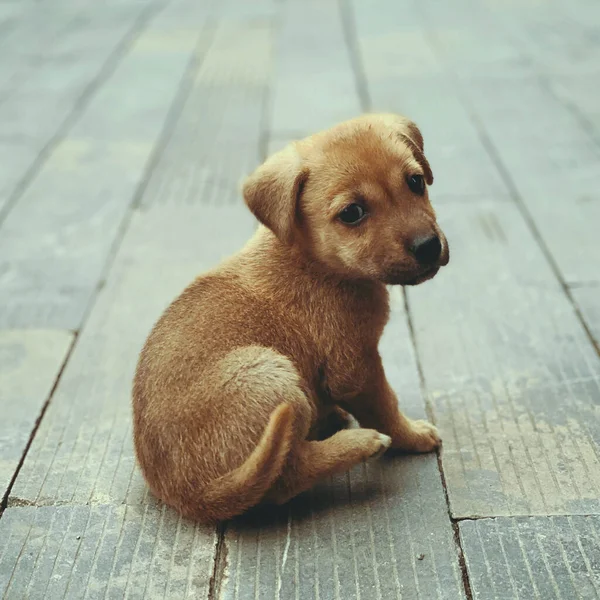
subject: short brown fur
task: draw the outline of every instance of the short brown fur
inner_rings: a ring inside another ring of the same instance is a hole
[[[424,154],[421,134],[413,123],[397,115],[365,115],[293,144],[268,159],[244,184],[245,202],[263,224],[242,251],[211,272],[199,277],[173,302],[154,327],[141,354],[133,388],[134,438],[139,463],[153,493],[187,517],[209,522],[231,518],[262,502],[283,502],[312,486],[315,482],[382,453],[389,447],[411,452],[430,452],[441,443],[436,428],[425,421],[411,421],[399,411],[397,397],[386,380],[377,346],[389,313],[386,284],[417,284],[430,278],[448,261],[448,245],[436,222],[427,194],[415,195],[407,186],[407,176],[420,174],[429,185],[434,179]],[[424,270],[410,251],[413,239],[434,233],[442,242],[442,252],[435,264]],[[362,428],[340,430],[324,440],[319,431],[332,420],[343,420],[347,412],[355,416]],[[367,208],[368,215],[357,225],[343,224],[340,211],[355,201]]]

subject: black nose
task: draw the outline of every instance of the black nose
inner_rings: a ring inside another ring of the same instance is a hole
[[[441,241],[437,235],[433,235],[429,237],[419,237],[414,240],[410,249],[420,264],[427,265],[433,265],[439,260],[442,249]]]

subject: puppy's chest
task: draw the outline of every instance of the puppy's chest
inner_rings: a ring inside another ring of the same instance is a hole
[[[351,331],[345,332],[340,330],[338,334],[332,338],[320,348],[317,372],[314,379],[318,394],[322,401],[329,402],[334,402],[355,396],[363,390],[367,382],[369,370],[367,348],[372,346],[372,342],[362,339]]]
[[[354,397],[364,389],[367,379],[367,371],[359,359],[351,361],[341,361],[335,360],[336,356],[329,359],[320,364],[315,379],[316,392],[321,402],[325,404],[334,403]]]
[[[355,396],[364,390],[371,370],[369,366],[388,317],[388,310],[386,302],[376,302],[367,296],[360,298],[352,297],[346,298],[335,307],[330,306],[328,310],[312,311],[309,328],[313,355],[313,368],[317,368],[318,372],[313,374],[316,390],[322,401],[338,401]]]

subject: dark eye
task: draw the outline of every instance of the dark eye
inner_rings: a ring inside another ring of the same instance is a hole
[[[418,195],[423,195],[425,191],[425,184],[424,179],[422,175],[412,175],[407,178],[407,182],[410,190],[414,193]]]
[[[366,215],[366,211],[362,205],[354,203],[347,206],[339,215],[341,221],[346,224],[356,224],[362,220]]]

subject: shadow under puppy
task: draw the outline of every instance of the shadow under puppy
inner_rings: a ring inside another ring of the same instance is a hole
[[[231,518],[262,502],[283,503],[320,480],[384,452],[389,447],[408,452],[429,452],[441,444],[436,428],[427,422],[410,420],[399,411],[397,397],[387,382],[377,346],[389,313],[387,284],[414,285],[433,277],[449,259],[448,244],[436,221],[426,188],[433,180],[418,128],[406,118],[385,114],[362,116],[295,143],[269,158],[244,184],[244,201],[262,224],[243,250],[214,270],[196,279],[169,307],[152,330],[140,357],[133,389],[134,439],[139,464],[153,493],[187,517],[209,522]],[[318,426],[345,411],[356,417],[362,428],[342,430],[321,441]]]

